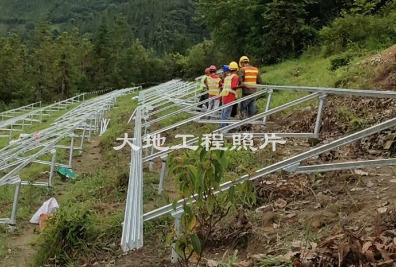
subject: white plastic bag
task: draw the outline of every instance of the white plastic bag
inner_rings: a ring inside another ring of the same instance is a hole
[[[52,214],[59,206],[55,198],[51,197],[53,198],[51,198],[45,202],[43,204],[36,213],[35,213],[30,221],[30,223],[37,224],[39,224],[40,215],[43,214]]]

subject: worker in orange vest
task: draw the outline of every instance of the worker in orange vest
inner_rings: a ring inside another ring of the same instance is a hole
[[[254,67],[249,64],[249,58],[246,56],[241,56],[239,63],[240,68],[239,75],[239,80],[241,85],[242,91],[242,96],[244,97],[252,94],[257,91],[256,84],[262,84],[262,80],[258,68]],[[245,100],[245,101],[241,102],[241,113],[243,117],[250,117],[255,115],[256,98]]]
[[[209,67],[209,69],[210,75],[207,77],[205,83],[208,90],[209,96],[210,101],[209,102],[208,110],[212,110],[218,108],[220,105],[220,94],[221,88],[223,83],[220,77],[216,74],[217,68],[213,65]]]

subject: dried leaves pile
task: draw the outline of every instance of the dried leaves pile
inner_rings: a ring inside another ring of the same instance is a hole
[[[295,251],[290,253],[293,262],[293,266],[300,267],[307,266],[340,266],[338,267],[355,266],[369,267],[374,266],[393,267],[396,261],[396,231],[392,230],[387,230],[377,236],[371,237],[359,237],[348,231],[329,237],[318,245],[314,244],[309,249],[305,248],[300,248]]]

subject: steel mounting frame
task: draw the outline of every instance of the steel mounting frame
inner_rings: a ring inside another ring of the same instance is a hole
[[[76,150],[82,151],[85,139],[90,140],[91,136],[94,132],[99,134],[100,126],[100,120],[110,108],[114,106],[118,97],[122,96],[141,89],[141,87],[128,88],[112,91],[106,94],[84,101],[79,105],[57,119],[47,128],[41,131],[38,136],[35,134],[28,134],[20,139],[13,142],[0,150],[0,170],[7,173],[0,178],[0,186],[9,185],[16,185],[12,211],[10,218],[0,219],[0,224],[8,224],[11,230],[15,229],[16,221],[16,215],[21,186],[25,185],[36,186],[44,186],[51,190],[53,185],[53,180],[54,170],[56,166],[61,166],[72,167],[73,152]],[[34,182],[22,181],[19,175],[20,171],[32,163],[44,164],[50,166],[50,170],[48,182]],[[57,163],[56,149],[67,149],[69,152],[68,164]],[[70,137],[70,146],[61,145],[58,143]],[[51,161],[39,159],[46,154],[52,154]],[[80,144],[76,146],[75,143],[76,138],[81,138]]]
[[[328,95],[354,96],[396,99],[396,92],[388,91],[364,90],[330,88],[258,85],[259,92],[240,99],[233,103],[208,111],[197,107],[209,101],[198,101],[197,98],[204,94],[198,90],[198,83],[193,84],[183,82],[179,80],[173,80],[142,91],[139,96],[139,106],[132,115],[130,121],[134,119],[136,145],[141,145],[142,138],[157,135],[190,123],[217,123],[221,121],[211,120],[201,120],[205,117],[216,116],[222,109],[249,99],[267,96],[266,106],[263,112],[242,120],[228,121],[229,125],[221,129],[217,129],[212,133],[223,133],[226,138],[232,135],[229,131],[237,129],[241,126],[251,124],[261,124],[266,127],[268,116],[292,107],[315,99],[319,100],[317,116],[314,131],[310,133],[274,133],[278,136],[292,138],[318,138],[320,134],[321,122]],[[338,139],[327,144],[316,147],[310,150],[271,165],[265,166],[251,175],[245,175],[234,181],[230,181],[221,185],[219,193],[227,190],[235,185],[248,180],[264,179],[266,175],[279,171],[286,171],[292,173],[299,173],[322,172],[336,170],[396,165],[396,159],[384,159],[314,165],[302,165],[305,161],[323,153],[336,149],[371,135],[396,126],[396,117],[389,120],[367,128],[363,130]],[[143,205],[142,199],[143,164],[158,158],[162,159],[159,193],[163,191],[162,187],[166,170],[166,157],[173,151],[169,149],[165,151],[156,152],[147,150],[144,157],[141,152],[132,151],[128,190],[121,246],[124,251],[129,251],[141,248],[143,244],[143,222],[151,220],[167,214],[179,214],[169,205],[160,208],[146,213],[142,215]],[[303,91],[309,94],[275,108],[271,108],[272,99],[276,96],[276,91]],[[152,132],[150,132],[151,125],[184,113],[194,114],[189,118],[175,123]],[[187,146],[198,142],[199,138],[188,139]],[[176,205],[176,211],[180,210],[184,200],[180,200]],[[254,133],[254,137],[262,137],[266,134],[272,133]],[[170,113],[161,116],[157,115],[172,109]],[[188,202],[193,203],[193,198],[189,198]],[[155,114],[156,118],[150,118]],[[179,109],[173,111],[174,107]]]

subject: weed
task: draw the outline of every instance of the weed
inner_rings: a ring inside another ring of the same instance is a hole
[[[255,266],[266,267],[291,267],[293,266],[291,261],[285,261],[279,260],[276,256],[272,256],[268,255],[260,259]]]
[[[96,220],[95,216],[85,205],[74,203],[73,205],[65,206],[59,209],[54,216],[50,218],[49,223],[46,229],[39,238],[37,242],[39,249],[35,260],[36,266],[42,266],[50,260],[51,261],[58,265],[63,265],[71,263],[89,251],[95,239],[96,235],[94,231],[94,223]]]

